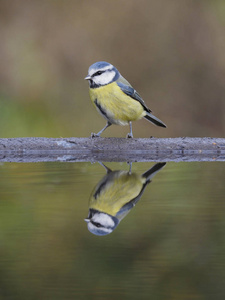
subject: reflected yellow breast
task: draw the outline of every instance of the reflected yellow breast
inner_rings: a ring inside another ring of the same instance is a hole
[[[96,191],[99,187],[97,186],[93,192],[90,198],[89,207],[109,214],[115,216],[120,210],[123,206],[139,195],[145,182],[145,178],[136,174],[130,174],[124,171],[119,171],[121,172],[116,172],[112,180],[108,180],[103,186],[99,192],[96,198],[94,196]]]

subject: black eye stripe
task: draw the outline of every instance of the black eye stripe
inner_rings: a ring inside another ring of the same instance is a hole
[[[105,72],[106,71],[99,71],[95,72],[92,76],[92,77],[101,75],[101,74]]]
[[[93,220],[90,222],[98,228],[103,227],[100,223],[96,222],[94,222]]]

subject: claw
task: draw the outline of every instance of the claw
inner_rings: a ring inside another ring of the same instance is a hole
[[[128,133],[126,137],[129,138],[133,138],[133,135],[129,133]]]
[[[99,135],[94,133],[91,133],[91,138],[95,138],[100,136]]]

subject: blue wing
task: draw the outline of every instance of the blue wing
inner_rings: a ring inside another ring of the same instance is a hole
[[[120,78],[123,79],[120,81],[120,79],[116,82],[117,84],[124,93],[129,96],[133,99],[140,102],[140,103],[147,112],[151,112],[151,111],[146,105],[144,101],[134,88],[130,85],[129,84],[124,78]],[[120,82],[123,81],[127,83],[127,84]]]

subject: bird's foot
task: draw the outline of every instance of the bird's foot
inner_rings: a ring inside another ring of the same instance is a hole
[[[91,138],[95,138],[100,136],[99,135],[95,133],[91,133]]]
[[[126,137],[127,138],[133,138],[133,135],[129,133],[128,133]]]

